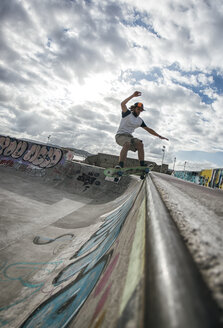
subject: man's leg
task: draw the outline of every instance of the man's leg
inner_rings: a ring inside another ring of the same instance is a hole
[[[136,141],[135,144],[136,149],[137,147],[138,153],[138,158],[140,162],[140,165],[143,166],[145,165],[144,158],[144,146],[142,142],[143,141],[138,140],[140,141]]]
[[[122,167],[124,167],[124,163],[127,157],[128,150],[129,150],[131,145],[130,142],[125,142],[125,144],[124,144],[120,153],[119,160],[119,165]]]

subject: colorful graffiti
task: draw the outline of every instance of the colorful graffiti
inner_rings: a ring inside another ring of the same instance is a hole
[[[201,184],[208,187],[215,188],[223,189],[223,169],[212,169],[208,170],[205,170],[201,171],[200,175],[201,179]]]
[[[213,173],[212,179],[212,183],[211,187],[223,189],[223,169],[215,169]]]
[[[207,187],[223,189],[223,169],[207,169],[199,172],[181,171],[175,171],[174,174],[175,177]]]
[[[209,187],[210,182],[212,178],[213,170],[211,169],[205,169],[207,170],[202,170],[200,173],[200,184],[204,186]]]
[[[61,286],[61,289],[38,306],[20,327],[61,327],[66,325],[75,317],[95,286],[104,271],[103,278],[95,291],[95,296],[104,289],[109,276],[118,262],[119,254],[112,256],[114,251],[112,247],[116,241],[122,229],[124,223],[130,210],[133,205],[136,194],[132,194],[127,201],[105,218],[104,222],[100,227],[82,247],[73,255],[70,258],[71,263],[61,270],[53,280],[52,287],[56,289]],[[99,312],[107,297],[111,286],[107,286],[96,309],[95,317]],[[23,278],[17,277],[17,279],[22,279],[23,284],[30,285]],[[64,282],[69,283],[64,287]],[[37,286],[38,289],[43,286]]]
[[[7,165],[12,166],[15,161],[19,159],[28,164],[32,164],[33,166],[37,166],[41,168],[49,168],[54,166],[59,163],[63,156],[63,153],[61,149],[54,147],[32,143],[26,141],[18,140],[14,138],[4,136],[0,136],[0,155],[2,158],[0,165],[4,165],[7,161]]]
[[[174,174],[175,177],[198,184],[199,182],[199,177],[198,172],[181,171],[175,171]]]

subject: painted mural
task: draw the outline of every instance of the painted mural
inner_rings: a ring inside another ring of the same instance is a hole
[[[199,172],[187,171],[175,171],[174,174],[175,177],[191,182],[207,187],[222,189],[223,189],[223,169],[219,168],[220,169],[209,169],[203,170]]]
[[[175,171],[174,174],[175,177],[188,181],[199,184],[199,177],[198,172],[179,171]]]
[[[54,167],[56,165],[62,160],[63,156],[63,151],[59,148],[51,146],[38,144],[33,143],[22,140],[18,140],[18,139],[0,135],[0,165],[13,166],[14,163],[19,161],[24,164],[28,165],[32,165],[33,167],[46,168]]]
[[[212,183],[211,187],[223,189],[223,169],[217,169],[213,172],[212,178],[211,185]]]

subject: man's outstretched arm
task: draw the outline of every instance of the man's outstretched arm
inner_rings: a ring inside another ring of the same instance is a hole
[[[121,107],[123,112],[126,112],[128,109],[126,105],[128,102],[130,100],[135,97],[141,96],[141,92],[137,91],[136,90],[133,94],[121,102]]]
[[[143,127],[143,129],[144,129],[151,134],[155,136],[161,138],[159,139],[163,139],[168,141],[170,140],[162,136],[157,133],[152,129],[148,127]]]

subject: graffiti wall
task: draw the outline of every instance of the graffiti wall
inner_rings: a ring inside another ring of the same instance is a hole
[[[205,169],[207,170],[202,170],[200,173],[200,184],[204,186],[208,187],[210,186],[211,178],[212,180],[213,170],[211,169]]]
[[[207,169],[199,172],[179,171],[175,171],[174,174],[175,177],[207,187],[223,189],[223,169]]]
[[[213,187],[211,184],[211,187],[223,189],[223,169],[218,169],[214,170],[213,175],[213,180],[212,178]]]
[[[44,145],[39,144],[21,140],[7,136],[0,135],[0,165],[11,166],[15,165],[13,163],[19,162],[24,164],[30,166],[38,168],[49,168],[54,166],[58,164],[63,158],[64,153],[61,149],[56,147]]]
[[[90,188],[95,186],[99,189],[101,182],[101,174],[94,169],[94,173],[91,168],[85,167],[85,168],[80,164],[72,162],[74,152],[66,148],[62,148],[39,144],[0,135],[0,166],[12,167],[16,170],[32,176],[41,177],[61,184],[66,179],[70,179],[66,183],[66,188],[74,188],[75,184],[74,178],[79,184],[79,192],[87,192]]]
[[[201,179],[201,184],[208,187],[215,188],[223,189],[223,169],[212,169],[208,170],[205,170],[201,171],[200,175]]]
[[[175,171],[174,174],[175,177],[188,181],[199,184],[199,173],[197,172],[179,171]]]

